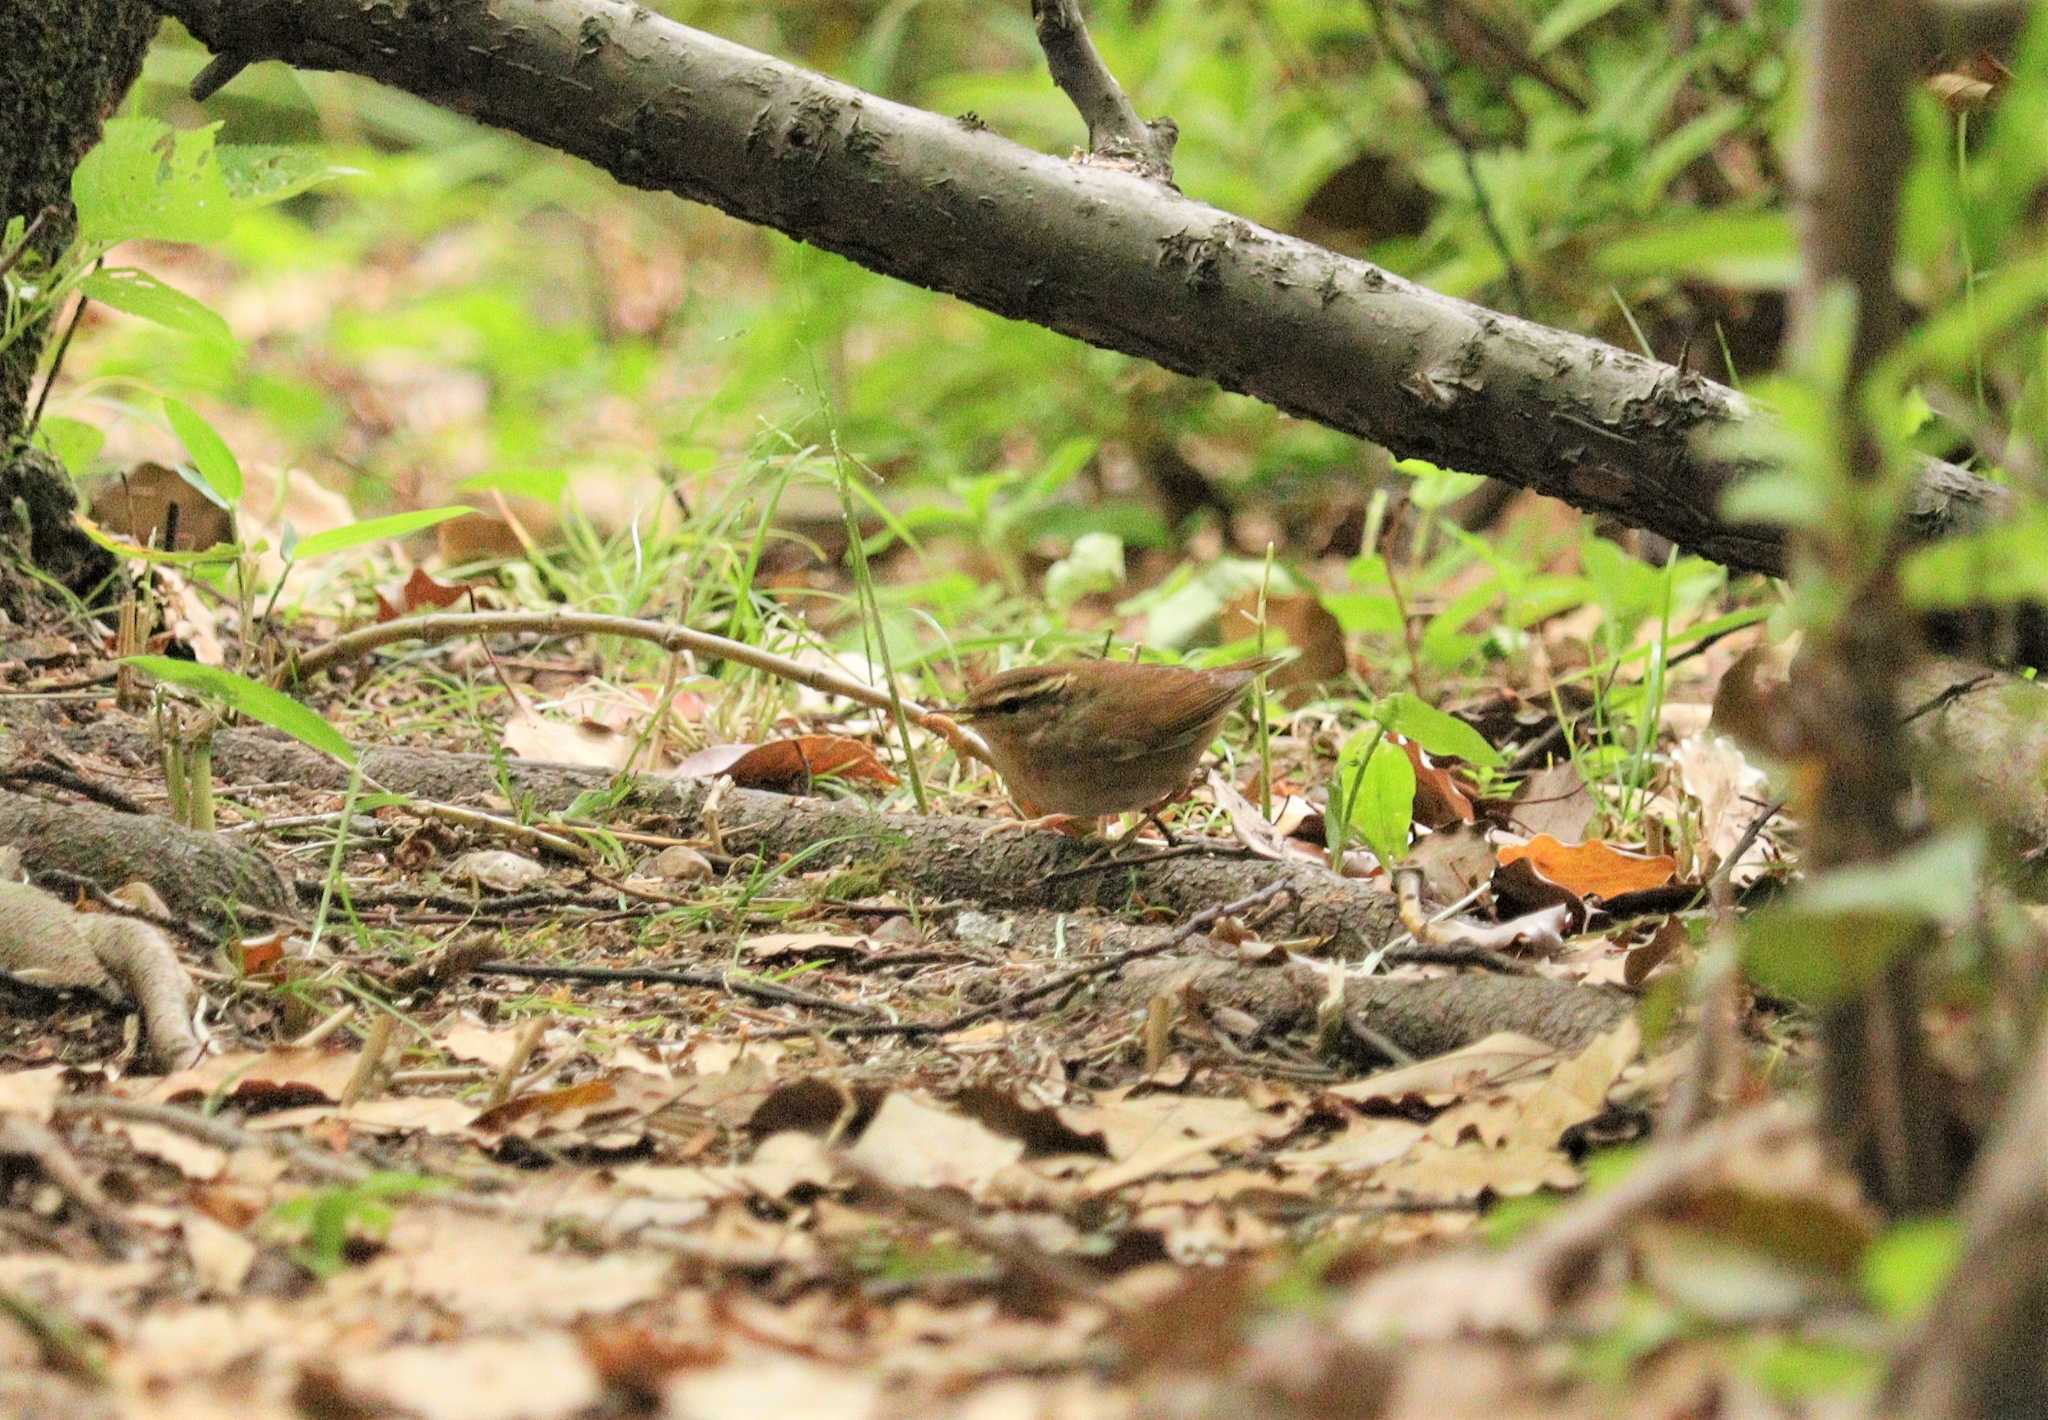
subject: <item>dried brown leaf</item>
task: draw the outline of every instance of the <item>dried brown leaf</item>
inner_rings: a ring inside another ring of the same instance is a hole
[[[1628,892],[1646,891],[1670,883],[1677,874],[1677,861],[1668,855],[1651,855],[1598,840],[1567,844],[1547,835],[1539,835],[1523,844],[1502,845],[1497,856],[1503,867],[1526,860],[1546,879],[1583,898],[1607,900]]]

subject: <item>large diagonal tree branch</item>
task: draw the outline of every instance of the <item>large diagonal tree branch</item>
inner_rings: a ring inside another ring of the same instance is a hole
[[[1593,340],[1492,312],[1199,203],[1136,175],[1028,151],[980,126],[903,106],[666,20],[621,0],[150,0],[217,51],[216,76],[260,58],[369,76],[592,162],[631,186],[670,191],[845,256],[877,271],[1240,391],[1297,415],[1445,466],[1493,476],[1654,531],[1738,570],[1782,571],[1783,548],[1776,530],[1731,525],[1718,514],[1720,493],[1742,468],[1704,448],[1699,433],[1759,416],[1737,392]],[[1916,512],[1922,532],[1969,522],[2001,497],[1994,486],[1951,464],[1927,465]]]

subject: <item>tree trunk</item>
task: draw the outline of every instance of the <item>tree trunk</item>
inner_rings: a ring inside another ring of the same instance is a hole
[[[42,259],[55,258],[71,241],[76,226],[69,193],[72,170],[99,136],[103,120],[121,100],[140,72],[144,53],[160,22],[155,10],[140,0],[0,0],[0,135],[0,218],[45,216],[31,246]],[[0,356],[0,435],[11,441],[23,431],[29,413],[27,399],[41,352],[41,341],[25,338]]]
[[[72,172],[139,73],[146,49],[160,22],[156,11],[139,0],[0,0],[0,191],[0,222],[17,215],[37,225],[27,261],[50,260],[63,252],[74,235],[75,217],[69,195]],[[10,538],[18,533],[16,507],[26,508],[30,561],[62,583],[81,591],[107,576],[112,560],[77,532],[70,519],[75,502],[68,477],[53,460],[21,447],[33,411],[29,402],[47,331],[32,331],[0,354],[0,526]],[[37,589],[10,574],[0,580],[0,610],[19,617],[40,597]]]
[[[1794,305],[1793,350],[1812,346],[1825,302],[1844,289],[1855,296],[1855,322],[1848,368],[1834,397],[1838,468],[1824,475],[1849,487],[1876,486],[1886,475],[1882,454],[1862,414],[1862,385],[1902,328],[1893,278],[1899,199],[1911,145],[1906,110],[1913,74],[1901,38],[1911,33],[1916,7],[1907,0],[1815,0],[1809,7],[1811,112],[1800,189],[1805,271]],[[1791,693],[1811,789],[1800,813],[1809,834],[1803,865],[1813,874],[1886,862],[1904,851],[1915,836],[1905,814],[1911,777],[1898,697],[1918,658],[1915,629],[1894,575],[1903,529],[1881,530],[1882,548],[1844,518],[1801,539],[1802,574],[1832,582],[1845,602],[1816,627]],[[1857,1167],[1874,1199],[1894,1215],[1942,1208],[1953,1201],[1961,1172],[1942,1081],[1926,1054],[1917,975],[1934,930],[1928,926],[1916,946],[1901,949],[1860,995],[1831,1009],[1824,1022],[1823,1114],[1831,1136]]]

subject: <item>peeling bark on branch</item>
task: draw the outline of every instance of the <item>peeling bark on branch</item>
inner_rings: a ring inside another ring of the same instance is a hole
[[[1031,152],[977,126],[906,107],[663,19],[621,0],[496,0],[490,5],[391,4],[354,0],[151,0],[219,52],[366,75],[592,162],[631,186],[671,192],[844,255],[874,270],[1253,396],[1288,412],[1442,465],[1498,478],[1640,527],[1738,570],[1782,571],[1784,546],[1776,530],[1726,524],[1718,496],[1741,466],[1702,450],[1696,434],[1758,417],[1737,392],[1602,343],[1489,311],[1225,213],[1129,173]],[[1914,517],[1918,532],[1936,534],[2004,504],[1993,485],[1953,465],[1930,462],[1922,472]]]

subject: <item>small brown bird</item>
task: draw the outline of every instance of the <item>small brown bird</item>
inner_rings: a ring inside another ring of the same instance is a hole
[[[1025,813],[1095,818],[1125,812],[1153,810],[1185,789],[1201,758],[1255,676],[1282,663],[1285,657],[1266,657],[1212,669],[1103,660],[1065,662],[1003,671],[976,686],[955,714],[979,730],[1008,789]]]

